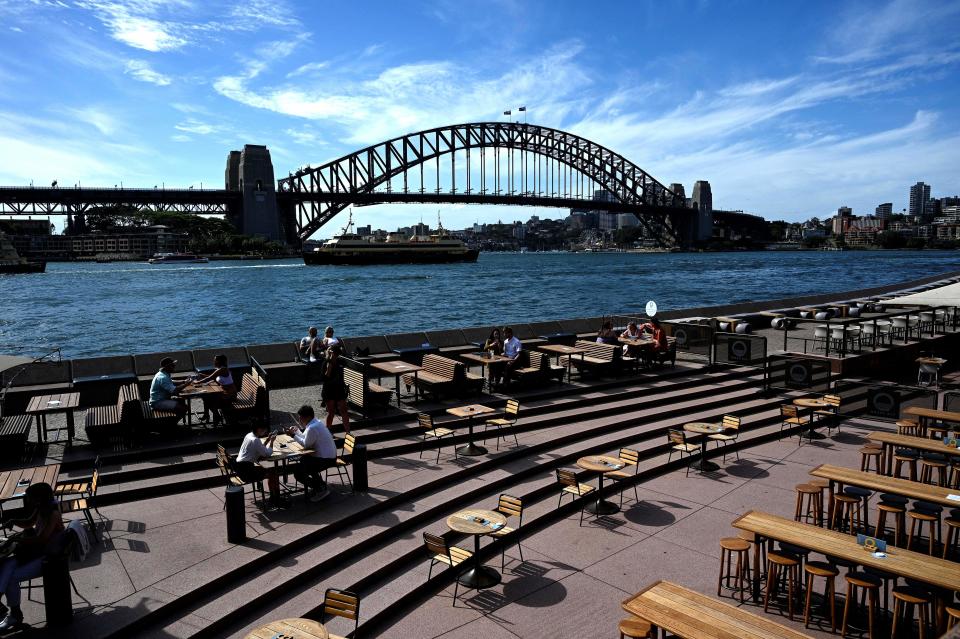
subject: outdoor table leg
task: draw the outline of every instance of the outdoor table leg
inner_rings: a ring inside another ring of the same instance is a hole
[[[401,375],[397,374],[395,377],[396,394],[398,409],[401,405],[401,396],[400,387]]]
[[[719,469],[719,465],[709,461],[706,459],[708,439],[704,434],[701,438],[701,450],[700,461],[693,465],[693,468],[702,472],[711,472]]]
[[[893,460],[894,448],[888,443],[884,442],[883,445],[885,459],[886,469],[886,476],[892,476],[893,468]]]
[[[610,515],[620,511],[620,509],[618,505],[602,499],[603,482],[604,476],[601,472],[599,475],[599,481],[596,501],[586,505],[586,511],[599,515]]]
[[[467,417],[470,440],[468,444],[457,449],[457,451],[460,455],[469,456],[479,456],[487,454],[488,450],[485,448],[474,443],[474,438],[473,429],[474,421],[473,417]]]
[[[414,378],[414,403],[419,403],[419,386],[417,382],[418,380],[418,371],[414,370],[413,372]]]
[[[474,535],[475,539],[475,548],[472,560],[473,567],[458,578],[459,583],[470,588],[479,589],[489,588],[500,583],[501,579],[501,575],[495,570],[489,567],[481,565],[479,560],[480,548],[480,535]]]
[[[827,528],[832,530],[833,526],[835,502],[835,489],[836,483],[832,478],[829,482],[828,492],[829,490],[828,503]]]
[[[754,558],[753,563],[754,569],[752,573],[752,594],[755,602],[759,602],[761,599],[760,580],[761,570],[760,562],[761,558],[761,545],[764,541],[763,538],[755,534],[754,539]]]
[[[67,411],[66,419],[67,423],[68,433],[68,443],[72,444],[72,440],[75,434],[75,422],[73,409]]]

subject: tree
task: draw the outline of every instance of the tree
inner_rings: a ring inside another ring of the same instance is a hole
[[[884,231],[877,234],[875,242],[879,247],[886,249],[897,249],[905,247],[907,243],[906,238],[899,233],[891,231]]]

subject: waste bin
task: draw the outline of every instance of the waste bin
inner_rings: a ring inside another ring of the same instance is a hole
[[[352,476],[353,487],[356,492],[363,493],[367,492],[368,486],[367,448],[365,444],[361,443],[356,443],[353,450],[352,457],[352,468],[353,478]]]
[[[50,625],[62,625],[69,624],[72,620],[72,598],[68,560],[65,555],[52,555],[45,558],[42,563],[42,574],[45,608],[46,623]]]
[[[227,539],[229,543],[239,544],[246,541],[245,505],[244,494],[244,488],[241,486],[228,486],[225,491],[226,518],[227,520]]]

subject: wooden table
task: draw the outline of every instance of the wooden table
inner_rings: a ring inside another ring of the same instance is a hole
[[[329,634],[324,625],[319,622],[309,619],[296,618],[292,619],[285,619],[271,622],[247,634],[245,639],[329,639]]]
[[[937,420],[956,424],[960,424],[960,412],[946,411],[915,406],[909,406],[901,412],[905,415],[910,415],[918,417],[921,428],[921,434],[925,436],[926,434],[928,422],[932,420]]]
[[[27,487],[32,484],[41,483],[47,483],[54,489],[59,476],[60,464],[29,467],[0,472],[0,517],[2,517],[2,507],[4,502],[16,499],[22,499]]]
[[[657,581],[621,603],[624,610],[675,636],[692,639],[810,639],[809,635],[804,634],[777,623],[766,617],[760,616],[667,581]]]
[[[395,376],[397,402],[398,408],[401,404],[400,381],[402,375],[412,373],[414,378],[414,402],[416,403],[419,399],[417,382],[418,372],[423,368],[414,364],[402,361],[391,361],[387,362],[376,362],[369,365],[382,373]],[[381,379],[378,375],[378,381]]]
[[[888,545],[886,557],[879,558],[864,550],[857,542],[856,537],[760,511],[751,511],[735,519],[732,524],[735,528],[752,532],[761,537],[797,545],[818,553],[852,561],[862,566],[871,567],[925,583],[951,592],[960,588],[960,571],[954,562]],[[759,598],[759,571],[753,571],[754,598]],[[754,561],[759,562],[760,543],[755,543],[754,548]]]
[[[946,364],[948,360],[942,358],[936,357],[922,357],[915,360],[916,364],[922,364],[927,365],[936,366],[940,367]]]
[[[567,366],[567,375],[568,383],[571,379],[572,367],[572,356],[579,355],[582,362],[586,351],[583,347],[572,346],[561,344],[544,344],[537,347],[540,351],[556,355],[558,366],[560,363],[561,356],[566,355],[568,359]]]
[[[688,432],[696,433],[702,435],[700,442],[701,450],[700,461],[692,467],[702,472],[711,472],[719,469],[719,465],[706,459],[708,439],[707,435],[723,433],[723,424],[702,422],[692,422],[684,424],[683,429]]]
[[[275,468],[282,465],[283,466],[282,475],[285,484],[289,476],[287,466],[288,460],[296,459],[305,454],[309,454],[313,453],[313,449],[306,449],[291,436],[283,433],[276,435],[273,446],[273,454],[263,459],[264,462],[272,462]],[[261,439],[265,444],[267,438]]]
[[[619,458],[608,456],[584,456],[577,460],[576,465],[580,468],[598,473],[599,481],[596,501],[586,504],[586,510],[597,515],[607,515],[615,513],[620,510],[618,505],[602,499],[603,479],[605,474],[622,469],[625,465]]]
[[[830,403],[820,398],[797,398],[791,402],[796,406],[810,410],[809,420],[810,424],[809,430],[805,433],[801,433],[800,437],[805,437],[810,440],[819,439],[825,439],[824,435],[815,431],[814,427],[813,412],[818,409],[825,409],[833,407]]]
[[[177,396],[187,401],[187,424],[192,425],[192,399],[200,397],[223,393],[223,387],[218,382],[214,381],[199,383],[191,381],[178,392]]]
[[[65,393],[34,396],[30,401],[25,412],[36,417],[38,443],[44,443],[47,439],[47,414],[66,413],[68,439],[71,443],[75,432],[74,411],[79,405],[80,392],[69,392]]]
[[[488,381],[488,389],[492,391],[493,387],[492,375],[489,370],[491,366],[511,361],[508,357],[496,354],[492,355],[484,351],[473,353],[466,353],[459,355],[462,359],[467,360],[467,366],[471,363],[479,363],[485,372],[484,376]]]
[[[470,588],[479,589],[489,588],[500,583],[501,575],[492,568],[481,565],[479,560],[481,536],[491,534],[506,526],[506,518],[501,514],[494,511],[478,509],[468,509],[454,514],[447,518],[446,523],[451,530],[465,534],[474,535],[475,545],[472,561],[473,566],[459,577],[458,581],[463,585]]]
[[[830,484],[830,500],[828,506],[828,517],[827,521],[831,522],[834,508],[834,494],[843,490],[844,485],[856,486],[879,492],[896,494],[907,498],[935,503],[951,508],[960,508],[960,500],[952,500],[947,497],[951,494],[960,495],[960,491],[953,489],[925,484],[904,479],[889,477],[868,472],[827,464],[823,464],[810,471],[809,475],[829,480]]]
[[[895,448],[900,447],[939,453],[947,456],[960,457],[960,449],[943,444],[942,440],[936,440],[923,437],[918,437],[887,432],[874,432],[869,435],[868,439],[882,444],[886,465],[885,474],[892,475],[893,453]]]
[[[474,445],[473,436],[474,417],[494,413],[494,409],[483,405],[474,404],[465,406],[446,409],[447,413],[466,420],[469,428],[470,441],[468,444],[457,449],[458,454],[466,456],[478,456],[487,454],[487,449],[481,446]]]

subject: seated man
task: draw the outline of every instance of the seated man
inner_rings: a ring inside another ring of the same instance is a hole
[[[334,337],[334,330],[332,326],[326,326],[324,336],[322,340],[323,348],[326,349],[335,344],[340,342],[339,338]]]
[[[160,369],[156,374],[151,382],[149,404],[152,409],[157,410],[175,412],[179,418],[187,413],[187,406],[185,401],[173,396],[190,383],[189,379],[179,384],[174,383],[172,377],[177,361],[169,357],[164,357],[160,363]]]
[[[324,471],[336,463],[337,452],[334,440],[330,432],[324,424],[315,418],[314,409],[308,405],[304,405],[297,411],[297,418],[301,428],[292,427],[291,434],[295,440],[305,448],[314,452],[302,455],[294,473],[295,477],[307,487],[313,489],[313,494],[308,496],[309,501],[314,502],[320,501],[328,496],[330,492],[323,477]]]
[[[503,377],[505,383],[509,382],[509,380],[514,370],[519,367],[520,363],[519,355],[522,349],[522,343],[513,334],[512,327],[504,327],[503,355],[511,360],[504,364]]]
[[[266,424],[255,422],[252,431],[245,436],[239,452],[233,464],[233,468],[239,478],[250,483],[267,480],[270,495],[269,502],[271,506],[284,508],[289,507],[289,501],[279,495],[279,483],[276,468],[266,469],[258,464],[259,460],[269,457],[273,454],[273,445],[276,435],[272,433],[264,443],[261,438],[267,436],[269,429]]]
[[[321,341],[318,337],[318,329],[314,326],[308,327],[308,333],[305,337],[301,339],[299,347],[300,355],[303,360],[310,363],[316,363],[322,361],[322,355],[324,348]]]

